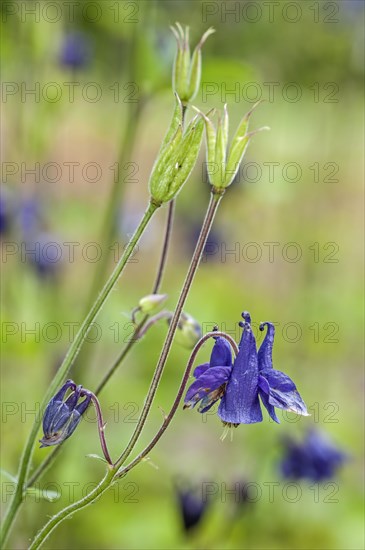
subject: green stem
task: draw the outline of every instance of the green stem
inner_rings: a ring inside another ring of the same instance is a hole
[[[48,522],[37,534],[30,546],[28,550],[35,550],[41,546],[56,527],[68,517],[72,514],[88,506],[104,493],[110,486],[113,480],[115,473],[115,469],[109,467],[105,476],[96,488],[94,489],[83,498],[65,508],[51,518]]]
[[[173,199],[169,202],[164,241],[162,251],[154,285],[153,284],[152,294],[157,294],[161,286],[163,276],[166,264],[168,251],[171,238],[173,224],[175,204],[175,199]]]
[[[112,483],[116,478],[116,472],[129,455],[138,439],[143,427],[154,398],[168,355],[179,320],[182,310],[200,262],[203,250],[205,245],[218,207],[223,194],[217,194],[213,191],[201,231],[178,302],[172,319],[169,328],[160,357],[141,415],[131,439],[124,452],[114,465],[110,467],[106,475],[99,485],[85,497],[62,510],[51,519],[36,536],[29,550],[34,550],[40,547],[53,530],[63,521],[72,514],[82,509],[94,501],[109,488]],[[186,371],[177,398],[176,398],[169,417],[168,423],[170,422],[181,398],[183,390],[186,384],[188,376]],[[163,424],[162,431],[158,431],[158,440],[166,428]],[[188,369],[190,373],[192,362],[190,360]],[[130,464],[126,469],[130,470]],[[121,471],[119,477],[124,474]]]
[[[160,259],[154,284],[153,283],[152,294],[157,294],[161,286],[163,274],[165,269],[167,259],[167,255],[171,238],[173,224],[175,200],[173,199],[168,206],[168,211],[166,223],[164,240]],[[96,389],[95,394],[98,395],[118,368],[134,345],[140,338],[140,334],[150,315],[145,315],[139,324],[135,328],[133,333],[127,344],[103,378]]]
[[[100,382],[95,391],[96,397],[100,393],[132,349],[133,345],[137,343],[141,337],[141,332],[145,327],[146,322],[148,321],[149,315],[145,315],[138,325],[136,326],[132,335],[124,349],[121,352]],[[158,293],[162,280],[163,275],[166,265],[167,255],[171,237],[173,223],[174,209],[174,199],[168,204],[168,213],[166,223],[164,242],[154,284],[152,289],[152,293]],[[59,446],[55,447],[52,451],[33,473],[27,484],[27,488],[32,486],[39,477],[51,466],[63,447],[63,442]]]
[[[155,370],[147,396],[135,429],[125,450],[115,463],[118,468],[123,464],[132,451],[139,438],[144,426],[160,381],[171,347],[184,305],[193,281],[195,275],[199,266],[202,254],[218,207],[223,196],[224,188],[221,193],[216,193],[213,189],[207,211],[190,265],[179,298],[175,311],[170,323],[169,328],[161,353],[158,363]]]
[[[116,283],[135,247],[158,206],[151,202],[145,212],[139,225],[130,240],[123,254],[107,282],[100,293],[83,322],[76,336],[69,349],[63,362],[50,385],[42,404],[41,410],[44,410],[48,402],[67,375],[87,335],[92,323],[102,308],[110,292]],[[29,468],[32,453],[41,422],[41,417],[36,418],[23,453],[19,469],[17,486],[3,523],[1,531],[0,543],[4,545],[19,507],[22,501],[24,488]]]
[[[189,379],[191,370],[195,361],[197,354],[204,343],[210,338],[222,337],[226,339],[231,345],[237,357],[239,349],[236,343],[232,337],[224,332],[215,331],[208,333],[201,338],[195,346],[191,354],[179,387],[178,392],[169,413],[165,417],[163,422],[160,428],[149,444],[140,452],[136,458],[131,461],[128,465],[120,470],[119,471],[116,477],[118,478],[123,477],[133,468],[143,460],[155,446],[164,433],[171,422],[177,410]]]

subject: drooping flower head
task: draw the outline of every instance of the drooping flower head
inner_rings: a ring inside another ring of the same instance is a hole
[[[244,329],[239,346],[239,350],[232,367],[231,351],[228,342],[223,338],[218,338],[213,348],[210,364],[201,365],[195,369],[194,374],[195,380],[188,390],[185,397],[185,407],[193,408],[200,400],[199,412],[204,413],[217,401],[221,399],[218,410],[218,415],[225,425],[232,426],[262,422],[262,414],[259,397],[274,422],[280,423],[275,413],[275,407],[298,413],[302,415],[308,415],[306,407],[296,388],[295,384],[288,376],[281,372],[273,369],[272,360],[272,351],[274,339],[274,325],[268,322],[260,324],[260,331],[267,327],[267,332],[258,353],[256,347],[256,341],[251,326],[251,319],[248,312],[244,312],[242,316],[244,321],[239,324]]]
[[[44,435],[40,442],[42,447],[57,445],[70,437],[78,425],[84,412],[85,412],[91,401],[91,394],[80,385],[78,387],[72,380],[68,380],[50,401],[46,408],[43,419],[43,429]],[[69,389],[71,392],[65,400],[65,397]],[[80,401],[83,397],[85,399]]]
[[[297,442],[291,439],[285,440],[285,453],[280,465],[280,469],[283,476],[288,479],[297,480],[307,480],[313,482],[320,482],[333,478],[338,470],[348,458],[346,454],[336,447],[325,434],[316,430],[310,430],[302,442]]]

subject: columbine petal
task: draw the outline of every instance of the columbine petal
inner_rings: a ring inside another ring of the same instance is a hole
[[[288,376],[281,372],[273,369],[269,369],[260,371],[260,388],[268,397],[269,404],[270,404],[276,407],[300,414],[305,416],[309,415],[305,404],[296,388],[294,383]]]
[[[249,316],[245,312],[243,316],[246,321],[239,348],[239,352],[235,360],[230,378],[227,384],[226,391],[222,398],[218,411],[218,415],[226,424],[254,423],[262,421],[262,414],[258,397],[258,363],[255,338],[248,322]]]
[[[197,366],[193,372],[193,376],[196,378],[200,377],[209,367],[210,365],[210,363],[208,362],[201,365]]]
[[[203,374],[191,385],[186,394],[184,402],[185,403],[184,408],[193,408],[197,403],[199,401],[205,397],[211,392],[221,387],[228,379],[231,372],[231,367],[212,367],[207,369],[205,373]]]
[[[275,410],[274,406],[269,403],[269,397],[270,387],[267,381],[263,376],[259,375],[259,395],[263,404],[268,412],[269,416],[277,423],[281,423],[280,422],[275,412]]]

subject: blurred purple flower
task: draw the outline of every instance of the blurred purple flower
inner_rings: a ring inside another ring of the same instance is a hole
[[[7,234],[10,228],[11,223],[7,198],[4,194],[0,194],[0,236]]]
[[[307,434],[303,441],[299,443],[287,438],[285,442],[285,453],[280,465],[281,474],[286,478],[296,480],[305,479],[314,482],[321,482],[333,478],[338,470],[347,459],[347,455],[335,446],[324,433],[314,430],[310,430]]]
[[[24,240],[28,241],[32,240],[35,234],[38,233],[42,224],[42,220],[40,203],[37,199],[32,197],[24,200],[21,205],[20,210],[20,225],[21,231],[23,235]]]
[[[83,33],[79,31],[73,31],[66,34],[63,38],[63,42],[61,46],[60,59],[61,64],[72,69],[79,69],[85,67],[89,62],[91,58],[91,45],[87,36]]]
[[[250,325],[251,321],[250,314],[245,311],[242,315],[245,321],[239,325],[244,329],[239,346],[239,352],[231,368],[228,353],[223,353],[223,341],[218,343],[222,350],[217,356],[218,360],[212,364],[212,356],[210,364],[198,366],[194,373],[196,380],[188,389],[185,399],[185,408],[193,408],[198,401],[202,401],[198,412],[206,412],[218,399],[222,399],[218,409],[218,415],[225,425],[232,426],[261,422],[262,418],[259,396],[272,419],[280,423],[275,413],[275,407],[298,413],[302,415],[308,415],[306,407],[292,380],[282,372],[273,369],[272,360],[272,352],[275,330],[273,324],[268,322],[260,324],[260,331],[267,327],[267,332],[259,351],[256,350],[256,342]],[[225,342],[224,348],[229,347]]]
[[[188,532],[201,522],[209,502],[203,499],[201,494],[196,491],[197,490],[177,488],[177,492],[178,504],[183,524],[184,530]]]
[[[34,252],[29,252],[29,257],[36,271],[40,278],[52,277],[56,274],[61,261],[62,253],[61,245],[59,243],[56,237],[52,234],[43,232],[38,234],[32,242],[27,244],[30,251],[34,250]]]

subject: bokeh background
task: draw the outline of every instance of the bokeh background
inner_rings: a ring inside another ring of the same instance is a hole
[[[243,309],[250,311],[255,323],[271,319],[277,326],[273,365],[293,377],[313,416],[306,418],[279,414],[281,425],[270,422],[265,412],[263,424],[239,427],[231,440],[219,441],[223,430],[216,415],[181,410],[151,456],[102,499],[61,526],[47,542],[46,548],[276,548],[363,549],[363,264],[362,186],[363,170],[363,2],[218,2],[149,0],[125,2],[2,2],[2,158],[1,241],[3,257],[2,298],[2,468],[15,476],[21,451],[42,397],[69,344],[73,326],[80,322],[142,214],[148,199],[148,177],[172,111],[171,71],[176,43],[168,27],[177,21],[190,27],[193,46],[208,27],[217,29],[204,46],[202,85],[194,104],[204,110],[228,103],[232,129],[257,99],[266,99],[253,116],[251,129],[266,125],[272,128],[253,139],[236,182],[225,197],[185,309],[208,330],[215,324],[239,338],[238,322]],[[159,211],[98,320],[98,328],[78,359],[71,378],[93,390],[131,335],[130,312],[141,296],[150,293],[161,247],[166,209]],[[23,548],[48,516],[85,492],[103,475],[103,464],[84,455],[100,451],[92,410],[52,466],[38,482],[39,491],[59,491],[61,496],[52,503],[30,495],[22,509],[8,547]],[[134,427],[166,332],[165,322],[154,327],[134,349],[100,396],[113,457],[124,448]],[[178,198],[171,249],[162,289],[169,295],[167,307],[173,310],[205,211],[209,194],[203,150],[195,171]],[[288,487],[279,470],[283,437],[302,439],[307,428],[322,429],[349,458],[330,484],[301,483]],[[161,422],[161,409],[169,410],[190,352],[175,343],[139,448],[148,442]],[[199,498],[208,492],[213,495],[200,523],[185,532],[175,486],[194,488]],[[239,502],[236,484],[249,481],[252,491],[245,503]],[[4,474],[2,506],[6,506],[13,486]],[[33,459],[36,467],[50,450],[37,448]],[[208,360],[210,344],[201,351],[201,362]]]

